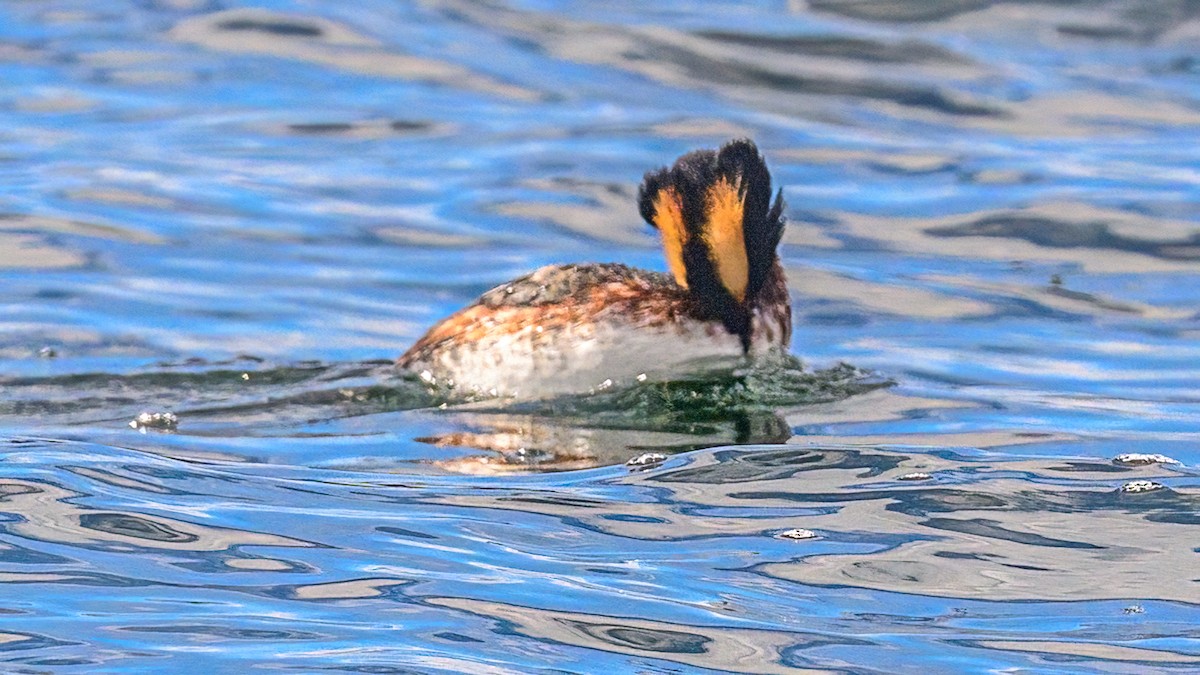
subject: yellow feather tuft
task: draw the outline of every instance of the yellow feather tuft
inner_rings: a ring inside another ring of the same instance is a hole
[[[743,229],[744,197],[740,192],[740,185],[734,184],[722,177],[710,187],[706,194],[705,223],[703,231],[703,238],[722,284],[738,302],[744,302],[749,278],[749,267]]]
[[[683,260],[683,249],[687,236],[682,213],[682,204],[679,196],[673,188],[666,188],[659,191],[654,197],[654,224],[660,232],[668,265],[677,283],[683,288],[687,288],[686,271]]]

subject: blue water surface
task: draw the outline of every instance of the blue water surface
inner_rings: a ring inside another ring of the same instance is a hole
[[[944,0],[817,0],[761,3],[448,0],[381,2],[162,0],[99,2],[0,2],[0,670],[5,672],[740,673],[1193,672],[1199,668],[1200,270],[1200,11],[1187,2],[1053,3]],[[429,326],[494,285],[548,263],[610,260],[663,271],[665,263],[634,202],[642,172],[740,135],[757,139],[790,206],[782,250],[796,315],[793,351],[818,371],[844,362],[870,372],[868,385],[798,405],[703,420],[447,404],[400,380],[388,364]],[[139,412],[175,412],[178,429],[131,428]],[[642,471],[624,460],[650,449],[672,457]],[[1114,463],[1122,453],[1162,454],[1175,462]]]

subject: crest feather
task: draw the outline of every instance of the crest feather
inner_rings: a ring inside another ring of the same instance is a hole
[[[750,305],[755,302],[777,258],[776,251],[784,227],[781,190],[772,201],[770,172],[753,141],[741,139],[727,143],[718,150],[697,150],[681,156],[673,166],[647,173],[639,191],[639,209],[644,219],[660,231],[668,264],[675,278],[701,306],[725,321],[726,326],[736,333],[745,330]]]

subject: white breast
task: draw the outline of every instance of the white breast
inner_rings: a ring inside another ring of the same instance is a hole
[[[631,327],[608,324],[582,324],[541,331],[532,328],[514,333],[488,337],[433,354],[429,361],[413,364],[411,368],[427,381],[440,387],[451,387],[462,394],[537,399],[572,393],[582,393],[649,380],[663,380],[691,370],[726,366],[736,363],[742,354],[737,338],[727,335],[708,336],[702,325],[691,329]]]
[[[733,368],[747,361],[739,339],[717,323],[693,321],[661,326],[632,325],[618,320],[543,328],[535,325],[512,333],[486,336],[476,341],[441,350],[408,366],[427,382],[463,395],[528,399],[542,399],[568,394],[581,394],[648,381],[666,381],[701,372]],[[752,345],[751,356],[760,356],[768,352],[786,350],[786,346],[759,339]]]

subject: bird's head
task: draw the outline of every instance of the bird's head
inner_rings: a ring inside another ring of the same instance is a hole
[[[670,271],[678,284],[686,289],[701,311],[721,320],[729,330],[749,341],[750,315],[778,261],[777,250],[784,227],[782,190],[775,193],[773,203],[770,174],[753,141],[741,138],[727,143],[718,150],[699,150],[683,155],[671,166],[647,173],[639,191],[639,209],[644,219],[659,230]]]

